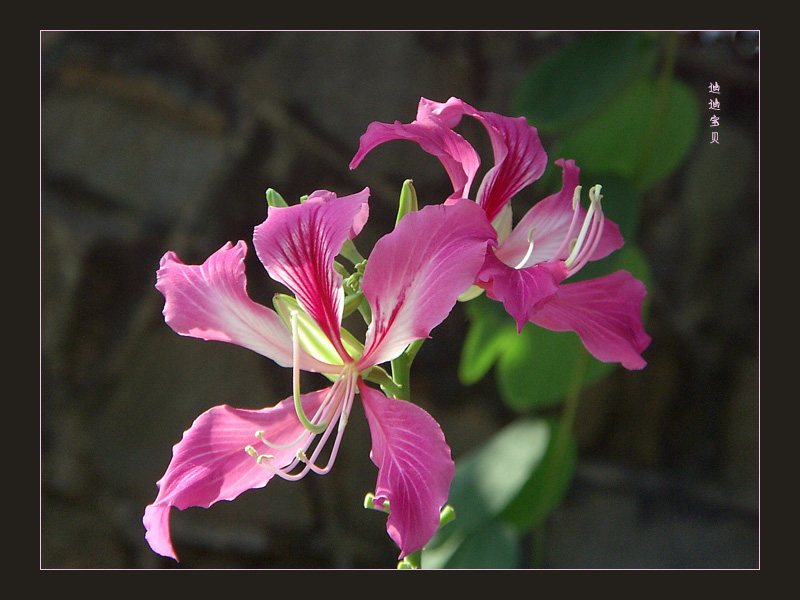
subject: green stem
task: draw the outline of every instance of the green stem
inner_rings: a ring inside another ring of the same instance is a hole
[[[391,361],[392,373],[392,378],[400,387],[400,394],[394,397],[405,400],[410,400],[410,368],[412,363],[424,340],[417,340],[410,344],[402,354],[395,359]]]
[[[581,345],[578,350],[569,387],[565,398],[564,407],[561,418],[562,428],[565,434],[571,431],[573,427],[581,392],[589,362],[589,354]]]

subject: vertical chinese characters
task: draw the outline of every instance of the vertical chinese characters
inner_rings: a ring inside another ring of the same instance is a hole
[[[709,110],[714,111],[719,111],[721,108],[721,104],[718,97],[713,97],[709,99]],[[709,83],[708,89],[710,94],[714,94],[719,95],[721,90],[718,82]],[[720,123],[719,115],[715,114],[712,114],[709,119],[711,129],[713,128],[719,127]],[[711,130],[711,143],[719,144],[719,130]]]

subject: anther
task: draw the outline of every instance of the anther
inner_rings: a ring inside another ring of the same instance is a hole
[[[572,203],[572,207],[573,211],[575,211],[580,201],[580,195],[582,188],[582,186],[578,185],[575,189],[573,195]]]
[[[599,204],[603,196],[600,193],[602,186],[598,184],[594,186],[589,190],[589,197],[591,202],[596,202]]]

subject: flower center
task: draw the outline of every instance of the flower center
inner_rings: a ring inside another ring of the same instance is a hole
[[[354,400],[358,375],[353,365],[347,365],[327,393],[323,401],[309,422],[313,426],[319,419],[326,418],[321,424],[325,424],[325,429],[317,434],[303,423],[304,429],[296,439],[287,444],[277,444],[268,440],[264,431],[257,431],[254,436],[270,449],[265,453],[260,453],[252,444],[244,448],[258,463],[283,479],[294,481],[301,479],[311,471],[320,474],[327,474],[331,469],[335,461]],[[284,458],[280,462],[289,463],[282,467],[275,464],[278,452],[273,451],[295,449],[294,455],[289,461]],[[335,431],[335,435],[325,467],[316,463]],[[298,411],[298,418],[302,419]]]

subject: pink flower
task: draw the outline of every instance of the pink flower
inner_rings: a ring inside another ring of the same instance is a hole
[[[574,331],[594,356],[603,362],[618,362],[629,369],[642,369],[646,364],[641,355],[652,339],[644,330],[641,315],[642,303],[646,292],[644,284],[625,270],[581,282],[563,283],[589,262],[603,258],[624,245],[618,226],[603,215],[599,185],[589,191],[590,208],[584,210],[580,201],[579,169],[571,159],[555,161],[563,170],[563,190],[535,204],[512,229],[511,198],[541,176],[548,162],[535,128],[529,125],[524,117],[513,118],[477,110],[456,97],[440,103],[421,98],[415,121],[408,123],[371,123],[361,138],[359,149],[350,164],[351,169],[356,167],[373,148],[387,141],[401,139],[413,141],[440,160],[449,176],[454,190],[444,204],[468,197],[480,163],[477,151],[454,129],[465,114],[477,119],[488,132],[494,155],[494,164],[480,182],[475,200],[497,233],[475,282],[490,297],[501,302],[516,322],[519,331],[527,321],[555,331]]]
[[[360,395],[372,437],[371,459],[379,467],[374,500],[378,508],[389,502],[388,533],[401,549],[400,558],[423,547],[438,528],[440,509],[446,501],[455,467],[440,427],[428,413],[412,403],[387,396],[367,384],[383,362],[397,358],[412,341],[424,338],[448,315],[458,296],[471,285],[482,264],[492,231],[473,202],[428,207],[404,217],[395,230],[377,242],[366,265],[360,287],[373,313],[363,346],[342,328],[344,293],[342,277],[334,268],[334,260],[347,240],[358,234],[368,215],[368,189],[341,199],[326,191],[315,192],[302,204],[269,210],[267,219],[255,229],[252,245],[271,277],[289,288],[296,296],[276,298],[277,312],[249,299],[243,262],[247,249],[245,242],[227,243],[200,265],[184,265],[173,252],[167,252],[161,261],[156,287],[165,297],[164,313],[167,324],[181,335],[238,344],[293,369],[293,395],[269,408],[253,411],[217,405],[199,416],[173,449],[173,458],[158,484],[158,496],[144,513],[145,536],[154,552],[177,559],[169,531],[170,508],[207,507],[220,500],[231,500],[248,489],[263,487],[275,475],[294,481],[311,472],[326,474],[334,463],[356,394]],[[300,370],[324,373],[332,383],[323,389],[300,394]],[[329,457],[323,466],[320,456]]]

